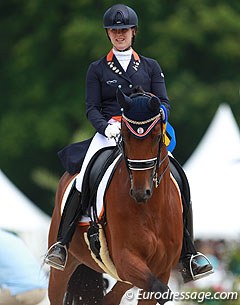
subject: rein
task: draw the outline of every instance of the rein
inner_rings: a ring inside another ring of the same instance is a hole
[[[164,175],[169,167],[169,160],[168,158],[168,162],[165,168],[161,174],[160,174],[158,178],[157,173],[157,171],[155,171],[155,173],[153,177],[153,181],[155,185],[156,189],[159,186]],[[159,162],[158,167],[159,169],[160,167],[168,157],[168,154],[166,154],[166,156]]]

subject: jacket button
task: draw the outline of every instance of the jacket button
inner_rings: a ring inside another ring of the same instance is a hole
[[[129,88],[132,88],[134,86],[131,84],[130,83]]]
[[[123,86],[119,84],[118,87],[119,88],[121,88]]]

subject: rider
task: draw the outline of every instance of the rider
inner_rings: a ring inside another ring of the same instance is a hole
[[[67,259],[68,247],[71,240],[77,224],[81,217],[81,195],[82,181],[87,164],[95,152],[103,147],[116,145],[114,138],[120,133],[120,126],[119,118],[121,115],[120,105],[116,102],[116,91],[119,87],[127,96],[131,94],[134,87],[137,85],[142,87],[144,91],[150,92],[160,98],[163,117],[166,123],[170,110],[170,106],[165,85],[164,75],[157,61],[153,59],[138,55],[132,48],[137,31],[138,22],[138,18],[134,10],[127,6],[120,4],[116,4],[109,8],[105,13],[103,19],[103,24],[109,39],[113,47],[108,54],[102,58],[90,64],[87,74],[86,83],[86,113],[89,120],[97,131],[91,143],[84,160],[80,173],[77,177],[76,182],[69,195],[64,209],[59,229],[57,241],[48,251],[45,258],[45,262],[56,269],[63,270],[65,267]],[[209,262],[203,266],[198,264],[193,258],[197,255],[204,256],[201,254],[197,254],[192,242],[191,213],[191,205],[189,202],[187,214],[187,222],[184,236],[182,254],[180,259],[183,267],[181,271],[185,282],[205,276],[214,270]]]

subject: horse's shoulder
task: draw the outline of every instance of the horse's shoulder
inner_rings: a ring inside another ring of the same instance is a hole
[[[79,173],[73,174],[75,175],[70,174],[66,171],[61,177],[58,184],[57,190],[57,194],[61,194],[64,193],[65,190],[69,184]]]

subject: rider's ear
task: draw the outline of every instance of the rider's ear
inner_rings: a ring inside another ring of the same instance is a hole
[[[160,101],[158,97],[154,96],[152,96],[148,102],[149,106],[150,109],[154,112],[159,112],[160,110]]]
[[[120,105],[124,110],[128,110],[132,102],[131,98],[126,95],[119,89],[117,89],[116,96],[117,100]]]

